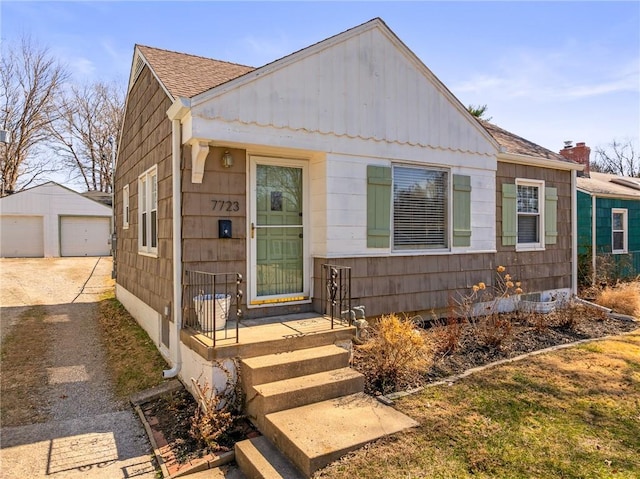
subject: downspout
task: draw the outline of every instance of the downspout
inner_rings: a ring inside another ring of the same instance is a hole
[[[182,366],[182,360],[180,348],[180,336],[182,325],[182,269],[181,246],[181,123],[180,119],[172,118],[172,227],[173,233],[172,244],[173,266],[173,310],[172,314],[174,319],[176,343],[173,349],[174,351],[173,366],[170,370],[163,370],[163,379],[172,378],[178,375]]]
[[[592,197],[591,222],[592,232],[591,230],[592,242],[591,248],[592,252],[592,286],[596,281],[596,230],[597,232],[596,224],[597,218],[596,209],[597,199],[595,193]]]
[[[571,213],[572,235],[572,294],[577,296],[578,288],[578,257],[577,224],[577,170],[571,170]]]

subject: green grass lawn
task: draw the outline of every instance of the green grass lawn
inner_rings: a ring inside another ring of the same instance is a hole
[[[486,370],[451,385],[435,386],[397,401],[396,407],[419,422],[418,428],[375,443],[353,453],[318,473],[317,477],[337,479],[370,478],[402,479],[419,478],[640,478],[640,329],[631,334],[530,358],[526,360]]]
[[[102,330],[102,337],[108,360],[110,374],[114,384],[116,396],[125,401],[133,394],[158,385],[163,382],[162,371],[167,365],[153,342],[146,333],[114,297],[112,292],[103,298],[99,304],[98,322]]]

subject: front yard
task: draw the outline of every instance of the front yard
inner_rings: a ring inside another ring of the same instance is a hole
[[[640,472],[640,329],[633,333],[533,357],[514,363],[486,370],[454,383],[430,387],[396,402],[396,407],[418,421],[419,427],[402,435],[380,441],[353,453],[318,473],[315,477],[326,479],[380,478],[391,479],[424,478],[606,478],[638,478]]]
[[[394,406],[419,422],[418,428],[364,447],[316,473],[315,479],[379,478],[392,479],[443,478],[607,478],[640,478],[640,328],[633,332],[608,339],[526,358],[517,362],[491,368],[454,382],[426,387],[423,391],[397,400]],[[121,394],[129,394],[139,387],[140,374],[158,382],[163,364],[156,364],[148,371],[139,371],[140,359],[131,353],[136,350],[152,352],[145,334],[132,334],[126,324],[136,329],[134,322],[114,300],[106,300],[101,307],[101,321],[109,333],[110,363],[123,366],[112,372]],[[543,340],[562,330],[573,340],[612,333],[607,327],[609,321],[583,314],[571,328],[537,323],[514,325],[515,330],[522,328],[531,337]],[[493,360],[518,353],[516,334],[489,356],[479,360]],[[461,364],[448,364],[444,375],[459,373]],[[468,341],[461,337],[458,353],[468,352]],[[431,365],[444,368],[443,358]],[[125,338],[135,340],[123,348]],[[640,324],[626,323],[631,329]]]

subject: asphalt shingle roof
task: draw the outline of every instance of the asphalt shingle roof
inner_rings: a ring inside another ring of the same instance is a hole
[[[155,73],[174,99],[178,97],[185,97],[190,98],[194,96],[254,70],[253,67],[227,62],[176,52],[141,45],[137,45],[137,47],[149,64]]]
[[[540,158],[561,161],[571,163],[575,163],[561,155],[545,148],[517,135],[512,133],[484,120],[479,120],[481,124],[507,153],[523,155]]]
[[[589,177],[577,177],[577,187],[594,194],[602,194],[628,198],[633,199],[640,200],[640,190],[627,186],[615,183],[614,181],[626,180],[625,177],[604,173],[595,172],[591,171]],[[640,184],[640,179],[636,178],[627,178],[627,180],[636,181]]]

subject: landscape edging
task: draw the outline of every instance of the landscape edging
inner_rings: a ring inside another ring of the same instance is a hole
[[[503,359],[480,366],[468,369],[462,373],[450,376],[444,379],[415,388],[409,390],[396,392],[385,395],[376,396],[382,404],[391,405],[397,399],[415,394],[427,388],[442,385],[451,385],[455,382],[476,373],[498,366],[522,360],[532,356],[543,354],[594,342],[608,340],[617,337],[637,333],[638,330],[635,330],[619,334],[581,340],[570,343],[557,345],[523,354],[510,358]],[[630,316],[624,316],[634,322],[640,322],[638,319]]]

